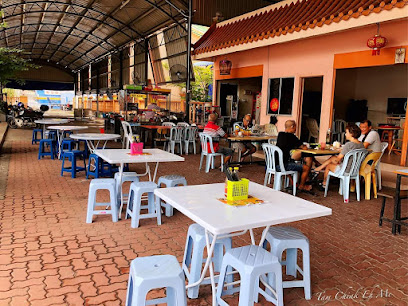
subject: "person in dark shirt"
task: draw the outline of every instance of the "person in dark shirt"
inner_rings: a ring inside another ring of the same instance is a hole
[[[285,123],[285,131],[278,134],[277,142],[276,145],[282,150],[283,154],[283,161],[286,171],[296,171],[301,172],[301,177],[298,189],[310,191],[312,187],[311,185],[305,185],[307,179],[312,165],[313,159],[309,157],[304,158],[304,164],[294,162],[301,160],[301,152],[296,152],[295,149],[308,149],[294,134],[296,131],[296,125],[295,121],[291,120],[287,120]]]

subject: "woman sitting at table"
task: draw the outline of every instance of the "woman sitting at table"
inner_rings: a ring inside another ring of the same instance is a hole
[[[271,116],[270,119],[270,123],[264,125],[264,131],[266,135],[271,136],[277,136],[278,134],[278,130],[276,125],[278,121],[276,117],[277,116]]]
[[[356,149],[365,149],[364,144],[358,140],[361,134],[361,130],[356,124],[351,124],[346,127],[346,132],[345,136],[348,141],[343,147],[340,154],[331,157],[323,163],[318,167],[313,170],[316,174],[317,173],[324,169],[325,170],[324,174],[324,178],[322,183],[320,186],[324,191],[327,178],[329,171],[335,172],[340,170],[342,165],[342,161],[345,155],[350,151]]]

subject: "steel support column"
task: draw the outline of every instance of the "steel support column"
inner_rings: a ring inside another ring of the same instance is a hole
[[[187,29],[188,36],[187,51],[187,66],[187,70],[186,91],[186,103],[185,107],[186,117],[186,121],[189,122],[190,116],[189,112],[191,89],[190,79],[191,77],[191,68],[192,70],[191,61],[191,38],[192,16],[192,0],[188,0],[188,8]]]

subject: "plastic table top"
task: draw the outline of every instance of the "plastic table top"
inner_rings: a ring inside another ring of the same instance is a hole
[[[182,157],[159,149],[144,149],[143,152],[146,153],[150,153],[147,155],[130,155],[130,149],[105,149],[101,150],[95,150],[94,154],[96,154],[107,162],[111,164],[137,163],[172,162],[182,161],[186,160]]]
[[[48,126],[47,129],[54,130],[68,131],[81,130],[88,129],[88,127],[86,126],[63,126],[57,125],[59,126]]]
[[[74,134],[69,136],[72,138],[78,140],[100,141],[104,141],[113,140],[117,139],[121,137],[119,134],[112,134],[92,133],[78,133],[80,134]]]
[[[213,184],[195,185],[156,189],[154,194],[172,206],[191,219],[205,228],[214,235],[227,234],[234,232],[309,219],[314,218],[331,215],[332,211],[330,208],[278,191],[272,189],[256,183],[250,182],[249,187],[249,195],[256,197],[264,201],[264,203],[236,207],[225,204],[218,200],[218,198],[224,198],[225,187],[224,183]]]
[[[68,119],[41,119],[33,121],[38,124],[50,125],[51,124],[64,124],[70,122],[70,120]]]

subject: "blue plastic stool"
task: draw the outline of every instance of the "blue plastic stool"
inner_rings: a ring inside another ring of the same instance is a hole
[[[37,144],[42,138],[43,140],[43,130],[41,129],[33,129],[32,138],[32,144]],[[38,133],[40,133],[41,138],[38,138]]]
[[[71,177],[74,178],[76,177],[76,173],[82,171],[86,171],[86,167],[84,155],[82,151],[72,150],[74,151],[66,151],[62,152],[62,162],[61,175],[62,177],[64,172],[69,172],[71,173]],[[78,157],[83,157],[84,167],[78,167],[76,163]],[[71,163],[71,167],[64,167],[65,161],[67,158]]]
[[[131,263],[129,277],[126,300],[126,306],[155,305],[165,303],[169,306],[187,306],[187,301],[185,293],[185,278],[176,257],[169,255],[157,255],[155,256],[135,258]],[[167,297],[155,299],[150,300],[146,300],[147,294],[151,289],[166,288]]]
[[[81,145],[82,143],[84,148],[83,150],[85,157],[88,158],[89,156],[89,152],[87,144],[88,143],[84,140],[79,139],[81,140],[76,140],[77,148],[77,150],[81,150]]]
[[[186,242],[185,250],[182,264],[182,268],[190,285],[196,282],[200,279],[202,269],[202,265],[206,260],[203,255],[206,247],[205,229],[198,224],[193,224],[189,226]],[[217,239],[214,249],[213,260],[215,272],[220,272],[222,260],[224,255],[224,247],[226,251],[232,249],[232,238]],[[198,298],[200,285],[188,289],[187,294],[190,299]],[[211,280],[204,280],[201,284],[209,284]],[[228,279],[232,283],[233,276],[229,274]],[[212,241],[212,237],[210,237],[210,242]]]
[[[71,131],[64,131],[63,134],[63,138],[69,138],[70,135],[74,133]]]
[[[187,186],[187,183],[186,178],[180,175],[168,175],[164,176],[161,176],[158,181],[158,186],[161,187],[161,183],[167,187],[174,187],[180,185]],[[173,207],[163,201],[161,201],[161,206],[166,208],[165,209],[165,215],[168,217],[173,216]]]
[[[94,178],[98,178],[103,175],[102,174],[101,170],[102,168],[102,162],[99,156],[93,153],[89,155],[86,178],[88,179],[90,175],[94,176]],[[94,161],[93,165],[92,166],[92,161]]]
[[[72,151],[74,149],[75,141],[72,139],[64,139],[61,144],[61,153],[63,153],[65,151]],[[60,159],[62,159],[62,154],[60,155]]]
[[[129,214],[131,218],[131,227],[135,228],[139,227],[139,223],[140,219],[153,218],[157,218],[157,224],[161,226],[161,213],[159,199],[155,202],[154,190],[157,189],[157,185],[153,182],[133,182],[130,186],[128,199],[128,203],[125,216],[126,220]],[[141,205],[142,195],[147,192],[148,198],[148,205]],[[146,208],[148,209],[148,214],[141,214],[140,210]]]
[[[50,130],[48,133],[48,139],[51,139],[55,141],[57,140],[57,132],[54,130]]]
[[[266,238],[263,247],[267,250],[267,244],[271,245],[271,253],[278,258],[282,266],[286,266],[286,274],[296,277],[298,272],[303,275],[303,280],[283,281],[283,288],[304,287],[305,297],[306,301],[311,299],[310,259],[309,242],[307,237],[301,232],[295,228],[291,227],[271,227],[266,235]],[[297,249],[301,249],[303,257],[303,270],[297,265]],[[286,249],[286,261],[282,261],[282,254]],[[269,283],[273,284],[273,280]]]
[[[106,179],[93,179],[90,184],[89,188],[88,203],[87,212],[86,223],[92,223],[93,215],[102,215],[111,214],[113,223],[118,221],[118,207],[116,199],[116,187],[115,180],[110,178]],[[96,194],[98,190],[108,190],[110,194],[110,203],[96,203]],[[94,210],[98,206],[104,206],[102,207],[110,206],[110,210]]]
[[[41,139],[40,142],[39,146],[39,150],[38,159],[40,159],[44,156],[50,156],[52,160],[56,155],[56,143],[54,140],[50,139]],[[45,151],[45,147],[48,146],[50,149],[49,153]]]
[[[282,268],[277,257],[272,254],[261,247],[253,245],[230,249],[225,253],[222,264],[217,290],[217,304],[225,306],[229,305],[220,297],[223,295],[230,295],[239,291],[239,306],[253,306],[259,294],[263,295],[267,301],[271,302],[279,306],[283,305]],[[267,273],[269,275],[274,274],[276,287],[271,287],[276,291],[276,296],[269,294],[259,287],[259,281],[262,276],[264,280]],[[240,286],[224,290],[224,287],[229,285],[224,284],[229,267],[231,267],[239,273],[240,277]]]
[[[122,192],[122,184],[125,182],[139,182],[139,177],[136,172],[123,172],[122,175],[122,180],[120,183],[119,177],[119,173],[115,173],[114,178],[116,183],[116,187],[117,193],[118,203],[120,203],[121,196]],[[125,197],[128,197],[128,194],[125,194],[124,192],[123,197],[125,201]]]

